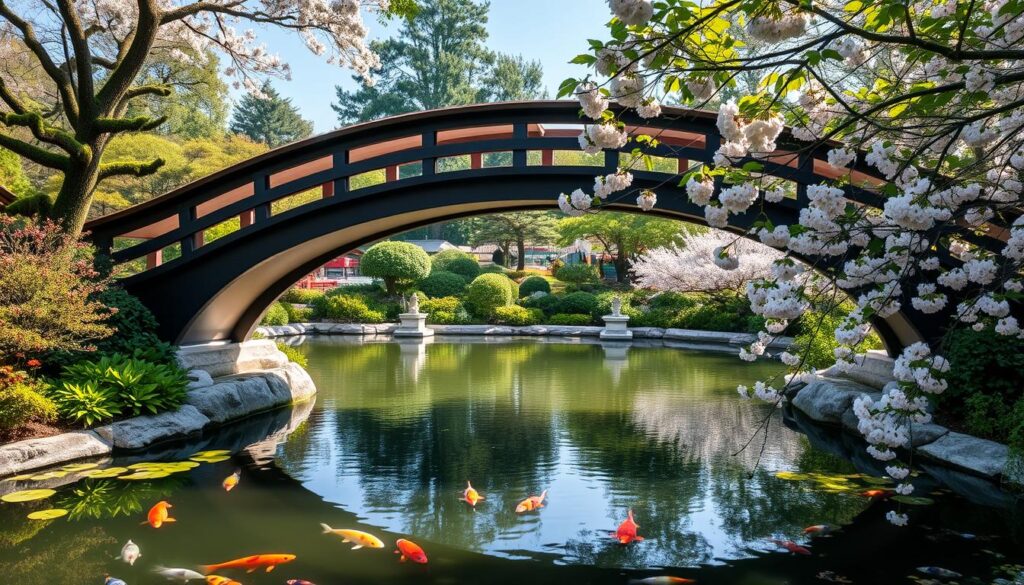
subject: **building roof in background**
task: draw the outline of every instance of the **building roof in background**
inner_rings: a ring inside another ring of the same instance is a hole
[[[2,208],[16,200],[17,196],[7,189],[0,184],[0,208]]]
[[[427,239],[425,240],[405,240],[406,243],[412,244],[420,247],[429,254],[436,253],[445,250],[454,249],[458,249],[458,247],[445,240],[435,239]]]

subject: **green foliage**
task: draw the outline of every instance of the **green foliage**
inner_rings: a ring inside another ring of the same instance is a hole
[[[488,320],[498,307],[511,305],[516,298],[512,293],[512,281],[502,274],[482,274],[470,283],[467,296],[467,304],[474,315]]]
[[[466,287],[466,280],[461,276],[452,272],[440,271],[434,271],[419,284],[419,288],[427,295],[434,298],[454,296],[461,295]]]
[[[25,372],[17,371],[9,366],[0,366],[0,435],[16,429],[29,422],[36,422],[45,423],[53,421],[56,417],[56,410],[54,404],[42,394],[45,386],[30,379]]]
[[[494,323],[503,325],[518,326],[526,326],[539,324],[543,320],[544,314],[540,309],[530,309],[517,305],[511,305],[507,306],[497,307],[494,311],[492,319]]]
[[[431,263],[430,258],[423,249],[415,245],[404,242],[394,241],[385,241],[370,247],[362,257],[360,265],[362,273],[367,276],[381,278],[384,282],[389,295],[393,295],[402,290],[423,279],[430,273]]]
[[[431,257],[431,273],[445,272],[457,274],[463,278],[467,283],[477,277],[481,273],[479,263],[474,255],[458,250],[444,250],[439,252]]]
[[[252,140],[265,144],[273,148],[311,136],[313,128],[312,123],[302,118],[296,107],[292,105],[290,98],[282,98],[267,80],[261,88],[262,97],[249,93],[245,94],[234,111],[230,126],[231,131],[248,136]]]
[[[557,278],[564,282],[574,284],[595,283],[599,281],[599,276],[596,267],[587,264],[580,263],[562,266],[559,270]]]
[[[552,325],[581,326],[589,325],[592,321],[592,316],[588,314],[557,313],[551,316],[547,322]]]
[[[324,297],[316,303],[315,313],[317,317],[339,322],[364,323],[381,323],[387,321],[387,315],[382,311],[372,309],[363,296],[338,294]]]
[[[521,301],[523,306],[530,308],[536,308],[542,310],[547,316],[558,312],[561,296],[559,295],[549,294],[549,295],[533,298],[527,297]]]
[[[428,299],[420,302],[420,310],[424,312],[428,315],[428,322],[436,324],[464,324],[470,322],[470,317],[459,298],[455,297],[442,297],[440,298]]]
[[[304,368],[308,366],[308,359],[306,355],[298,349],[292,346],[291,346],[279,341],[275,343],[279,350],[286,355],[289,361],[293,362]]]
[[[598,305],[597,297],[591,293],[579,291],[564,295],[560,298],[557,309],[559,313],[578,314],[584,314],[596,316]]]
[[[508,285],[512,300],[514,302],[520,298],[519,289],[518,283],[514,280],[506,276],[508,281]]]
[[[291,303],[283,302],[280,303],[287,313],[288,323],[303,323],[311,321],[314,314],[314,309],[311,307],[297,307]]]
[[[530,276],[521,282],[519,286],[519,296],[524,297],[528,296],[536,292],[540,292],[551,293],[551,287],[547,279],[540,276]]]
[[[230,103],[227,83],[220,77],[221,63],[216,52],[209,50],[202,58],[186,60],[166,59],[166,52],[154,52],[147,61],[145,69],[136,82],[137,85],[159,85],[170,79],[175,79],[175,91],[170,98],[152,94],[140,96],[128,102],[127,117],[146,116],[152,118],[166,117],[166,121],[157,129],[159,133],[183,139],[198,139],[216,137],[224,133]]]
[[[325,292],[318,290],[294,288],[290,288],[281,296],[280,300],[284,302],[309,305],[324,296]]]
[[[18,155],[11,151],[4,148],[0,147],[0,184],[19,197],[26,197],[34,194],[34,191],[23,167],[22,160]]]
[[[622,283],[626,278],[626,272],[635,256],[650,248],[672,244],[678,240],[680,232],[680,224],[676,221],[629,213],[605,211],[599,213],[567,218],[560,220],[557,228],[559,236],[558,241],[559,245],[568,245],[579,239],[593,239],[602,243],[606,252],[616,256],[616,269],[618,280]],[[556,278],[563,279],[561,275],[563,268],[556,273]]]
[[[280,302],[275,302],[270,305],[260,324],[267,326],[280,326],[288,324],[289,320],[288,312]]]
[[[133,416],[152,414],[174,409],[185,401],[188,381],[183,370],[175,365],[153,363],[140,358],[141,354],[131,356],[116,354],[102,357],[96,360],[87,360],[65,367],[59,378],[48,391],[48,396],[54,402],[61,417],[72,422],[81,422],[88,426],[122,415]]]

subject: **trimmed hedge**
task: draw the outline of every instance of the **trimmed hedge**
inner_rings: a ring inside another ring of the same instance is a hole
[[[526,326],[539,324],[543,318],[543,312],[539,309],[530,309],[517,305],[510,305],[496,308],[493,315],[493,321],[497,324],[515,326]]]
[[[489,319],[498,307],[511,305],[516,298],[513,293],[511,280],[501,274],[482,274],[473,280],[469,285],[466,302],[471,311],[479,317]]]
[[[419,289],[431,298],[437,298],[455,296],[461,295],[465,289],[467,284],[465,279],[461,276],[455,273],[446,271],[436,271],[420,282]]]
[[[434,273],[446,272],[455,274],[461,277],[468,283],[480,275],[481,271],[479,263],[474,255],[458,250],[444,250],[431,257],[431,272]]]
[[[544,278],[540,276],[530,276],[522,281],[519,286],[519,293],[520,297],[525,297],[535,292],[544,292],[550,294],[551,290],[550,283]]]
[[[583,326],[591,324],[593,318],[588,314],[574,314],[560,313],[554,315],[548,319],[548,324],[554,325]]]
[[[354,295],[335,295],[325,297],[317,303],[315,312],[318,317],[339,322],[366,323],[380,323],[388,320],[385,312],[372,309],[364,298]]]

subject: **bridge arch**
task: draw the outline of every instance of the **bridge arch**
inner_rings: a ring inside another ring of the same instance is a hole
[[[335,256],[382,237],[446,219],[498,211],[551,208],[558,193],[589,186],[595,175],[614,172],[620,163],[620,151],[605,151],[599,166],[556,165],[556,151],[578,151],[579,107],[573,102],[547,101],[477,105],[409,114],[357,125],[282,147],[137,206],[90,222],[86,227],[98,249],[117,263],[146,260],[146,269],[123,280],[123,286],[154,311],[165,337],[181,344],[247,339],[268,305],[296,281]],[[720,143],[713,113],[667,108],[663,117],[649,122],[624,113],[624,122],[659,137],[659,145],[644,148],[645,153],[677,161],[673,172],[711,160]],[[764,161],[764,173],[796,183],[796,198],[766,205],[765,213],[774,224],[795,224],[806,199],[806,186],[841,174],[825,162],[823,149],[811,151],[782,137],[779,151]],[[703,224],[702,208],[690,203],[671,179],[674,173],[634,170],[634,187],[653,189],[660,197],[653,214]],[[940,319],[903,312],[875,324],[891,352],[917,340],[941,337]],[[280,213],[273,213],[274,202],[319,188],[318,199]],[[847,198],[860,204],[879,207],[879,197],[868,188],[846,187]],[[202,235],[213,226],[237,219],[240,230],[210,243]],[[755,210],[731,218],[729,229],[742,233],[761,213]],[[353,178],[379,170],[385,182],[359,188]],[[468,157],[468,169],[444,172],[444,158]],[[853,170],[858,183],[878,185],[882,182],[862,167]],[[638,211],[631,198],[609,206],[624,211]],[[162,263],[161,253],[170,247],[180,251],[180,257]],[[502,153],[500,164],[486,163],[494,153]],[[629,152],[637,145],[630,143],[621,152]]]

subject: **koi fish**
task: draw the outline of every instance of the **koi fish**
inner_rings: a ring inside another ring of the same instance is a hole
[[[400,562],[406,562],[407,559],[420,564],[426,564],[428,561],[426,554],[420,546],[406,539],[397,539],[396,544],[398,550],[394,551],[396,554],[400,554]]]
[[[286,581],[286,585],[316,585],[311,582],[305,580],[295,579],[290,580]]]
[[[189,569],[179,568],[166,568],[159,566],[153,568],[153,572],[169,580],[179,581],[185,583],[192,580],[206,580],[203,575]]]
[[[343,543],[353,543],[354,545],[351,550],[357,550],[364,547],[375,548],[384,548],[385,544],[378,538],[368,533],[362,531],[350,529],[334,529],[326,524],[320,523],[324,534],[334,534],[343,538]]]
[[[628,512],[627,519],[622,522],[613,536],[622,544],[629,544],[634,541],[639,542],[645,540],[637,534],[637,528],[639,527],[634,520],[631,508]]]
[[[127,585],[126,582],[118,578],[107,575],[105,578],[104,585]]]
[[[115,557],[132,566],[137,559],[142,556],[140,550],[139,546],[129,539],[125,545],[123,546],[119,556]]]
[[[818,534],[825,535],[830,533],[836,530],[836,527],[831,525],[825,524],[820,524],[807,527],[803,530],[803,534]]]
[[[889,490],[875,489],[871,489],[860,493],[861,496],[872,498],[882,498],[890,496],[893,492]]]
[[[682,584],[691,584],[696,583],[697,580],[673,576],[654,576],[641,579],[632,579],[628,582],[633,585],[659,585]]]
[[[470,506],[475,507],[478,502],[484,500],[484,496],[480,495],[477,490],[474,489],[469,481],[467,481],[467,487],[464,491],[462,500],[469,504]]]
[[[147,520],[144,524],[147,523],[154,528],[160,528],[163,524],[168,523],[176,522],[176,519],[170,517],[168,510],[173,507],[171,504],[165,501],[160,501],[152,507],[148,513]]]
[[[206,575],[206,581],[207,585],[242,585],[237,581],[233,580],[229,578],[216,575]]]
[[[516,513],[522,513],[539,509],[544,507],[544,501],[546,498],[547,490],[544,490],[540,496],[531,496],[520,502],[515,509]]]
[[[240,478],[240,472],[241,471],[237,470],[232,474],[223,480],[222,485],[225,491],[229,492],[239,484]]]
[[[269,573],[278,565],[287,563],[295,560],[296,556],[292,554],[257,554],[221,563],[201,566],[201,570],[205,573],[212,573],[220,569],[230,568],[235,569],[242,569],[249,573],[251,573],[262,567],[266,567],[265,572]]]
[[[917,571],[925,574],[941,578],[948,579],[960,578],[962,575],[954,571],[939,567],[931,566],[925,566],[923,567],[917,567]]]
[[[790,552],[805,555],[812,555],[811,551],[804,547],[790,540],[783,541],[774,539],[770,541],[783,549],[784,548]]]

